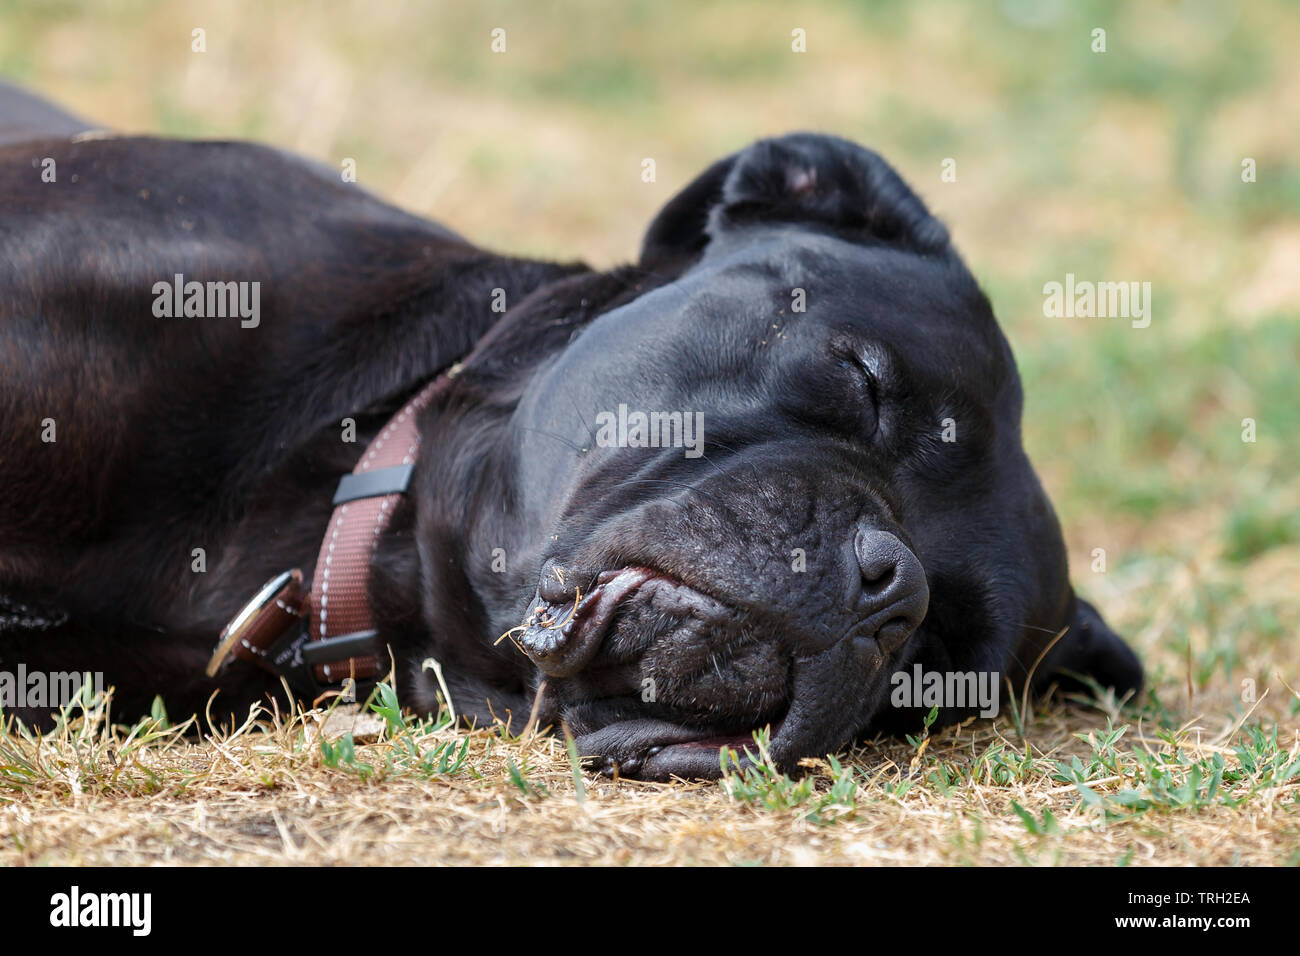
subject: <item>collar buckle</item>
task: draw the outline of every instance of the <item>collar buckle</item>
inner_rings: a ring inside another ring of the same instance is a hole
[[[232,657],[247,661],[275,673],[268,660],[269,651],[284,635],[301,626],[306,616],[304,605],[306,596],[302,589],[303,577],[301,569],[292,569],[281,573],[268,581],[223,629],[206,669],[207,677],[215,677]]]

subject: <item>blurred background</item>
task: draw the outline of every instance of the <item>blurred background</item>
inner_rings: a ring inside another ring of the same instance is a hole
[[[359,182],[405,208],[437,218],[478,243],[504,251],[609,265],[632,257],[652,213],[710,162],[760,136],[804,128],[838,133],[878,150],[944,219],[994,304],[1019,359],[1026,389],[1025,441],[1066,527],[1076,582],[1140,648],[1163,699],[1240,711],[1243,679],[1274,688],[1271,706],[1297,707],[1275,675],[1300,688],[1300,388],[1300,60],[1300,11],[1293,2],[947,2],[571,3],[263,2],[256,0],[78,3],[46,0],[6,4],[0,26],[0,73],[109,128],[186,137],[259,139],[335,164],[355,158]],[[1045,318],[1042,286],[1069,273],[1086,280],[1151,282],[1151,327],[1137,330],[1124,318]],[[656,160],[656,182],[642,182],[642,159]],[[491,51],[493,29],[505,30],[505,53]],[[1245,418],[1256,421],[1256,442],[1242,442]],[[1093,52],[1095,28],[1105,29],[1106,53]],[[794,30],[805,31],[806,53],[792,52]],[[955,160],[956,182],[941,180],[944,160]],[[192,52],[194,29],[203,29],[206,53]],[[1253,159],[1256,182],[1242,182],[1244,159]]]

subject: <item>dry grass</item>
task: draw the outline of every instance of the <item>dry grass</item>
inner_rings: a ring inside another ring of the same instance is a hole
[[[1230,712],[1224,701],[1201,699],[1203,717],[1182,722],[1159,706],[1121,716],[1112,701],[1089,708],[1057,706],[1030,716],[1021,730],[1014,719],[979,721],[926,738],[865,744],[839,759],[808,761],[808,777],[791,779],[765,766],[715,782],[660,785],[608,780],[578,771],[561,738],[529,732],[510,740],[495,729],[464,732],[443,721],[384,720],[352,708],[281,716],[262,712],[242,726],[195,738],[193,721],[176,728],[151,718],[131,728],[107,726],[104,702],[96,699],[71,706],[57,731],[41,737],[11,726],[0,741],[0,864],[568,864],[1264,864],[1296,861],[1300,835],[1300,728],[1293,719],[1276,735],[1210,715]]]

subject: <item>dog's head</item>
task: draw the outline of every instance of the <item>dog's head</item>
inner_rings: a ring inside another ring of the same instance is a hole
[[[891,705],[891,676],[920,664],[928,671],[989,672],[1022,681],[1041,654],[1035,683],[1070,672],[1127,690],[1141,682],[1138,663],[1089,606],[1074,597],[1057,520],[1020,444],[1022,392],[1013,357],[987,300],[950,244],[946,230],[883,160],[850,142],[819,135],[794,135],[759,143],[715,165],[669,203],[647,231],[640,266],[673,279],[590,322],[527,380],[510,420],[514,509],[536,535],[535,574],[514,642],[545,678],[547,711],[577,733],[580,750],[633,777],[717,776],[720,745],[741,746],[754,728],[771,725],[774,757],[784,765],[838,748],[862,731],[906,726],[918,713]],[[946,720],[975,710],[945,705]]]

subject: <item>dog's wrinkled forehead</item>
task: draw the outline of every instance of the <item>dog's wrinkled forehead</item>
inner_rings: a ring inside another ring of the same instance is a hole
[[[678,407],[685,397],[706,404],[715,382],[729,381],[729,401],[747,393],[753,403],[781,395],[772,385],[820,381],[827,363],[853,356],[872,368],[898,399],[933,396],[939,404],[966,406],[1011,425],[1019,417],[1020,393],[1012,356],[984,295],[949,242],[947,230],[879,155],[834,137],[799,134],[759,143],[712,166],[666,205],[647,230],[640,266],[670,281],[592,321],[534,385],[536,428],[560,421],[561,406],[587,409],[634,401],[651,409]]]
[[[916,406],[974,404],[1009,424],[1019,418],[1020,393],[1013,359],[985,298],[956,255],[924,256],[880,242],[856,243],[804,224],[751,224],[711,243],[679,279],[595,320],[558,362],[556,371],[569,390],[596,392],[603,383],[609,396],[661,404],[691,393],[712,394],[725,378],[730,399],[746,393],[752,403],[771,402],[830,376],[828,368],[849,358],[868,368],[889,398]],[[827,402],[841,399],[830,381],[822,396]]]
[[[878,340],[921,358],[947,355],[974,372],[991,372],[1006,359],[992,309],[957,255],[925,256],[884,243],[854,243],[805,225],[776,224],[730,231],[708,248],[679,284],[681,291],[691,297],[685,308],[697,319],[724,320],[748,311],[779,319],[777,329],[809,324],[857,333],[863,340]]]
[[[804,320],[858,330],[864,339],[884,340],[920,361],[945,361],[947,369],[998,381],[1014,376],[1014,365],[987,301],[949,241],[948,232],[890,166],[874,152],[832,136],[797,134],[760,142],[712,166],[666,205],[646,231],[641,265],[683,276],[673,287],[682,309],[695,321],[741,321],[750,314],[779,317],[776,331]]]

